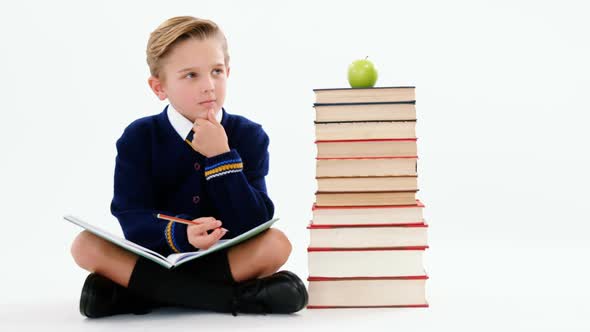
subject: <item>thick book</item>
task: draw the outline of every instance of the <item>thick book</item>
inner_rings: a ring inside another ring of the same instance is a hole
[[[374,139],[370,140],[340,140],[316,141],[317,153],[317,158],[334,158],[357,157],[390,157],[413,156],[417,156],[417,146],[416,139]]]
[[[346,226],[339,227],[335,226],[318,225],[312,224],[307,227],[310,231],[310,238],[309,247],[320,248],[374,248],[389,249],[405,247],[423,247],[427,246],[427,225],[395,226],[366,226],[362,227]]]
[[[402,86],[398,87],[354,88],[314,89],[316,98],[315,103],[360,103],[383,102],[408,102],[415,101],[415,87],[411,86]]]
[[[79,218],[71,215],[68,215],[63,218],[77,225],[96,235],[122,248],[152,261],[169,269],[174,267],[204,256],[222,249],[230,247],[247,240],[257,235],[271,227],[279,218],[275,218],[270,220],[240,235],[228,240],[221,240],[208,249],[191,252],[177,253],[171,254],[166,257],[154,251],[101,229],[85,222]]]
[[[318,206],[377,206],[404,205],[413,204],[416,200],[416,191],[391,191],[387,192],[316,192],[316,199],[315,204]]]
[[[417,175],[412,176],[367,176],[345,177],[316,177],[317,185],[317,191],[322,192],[360,192],[383,191],[414,191],[418,190],[418,186]]]
[[[373,158],[317,158],[316,167],[316,177],[340,177],[363,176],[417,176],[417,156],[409,156],[407,157]]]
[[[403,120],[407,121],[416,120],[416,111],[415,102],[383,102],[381,103],[366,103],[314,104],[316,116],[315,121],[320,122],[362,121],[374,121]]]
[[[356,248],[352,249],[348,248],[341,249],[327,248],[314,248],[310,247],[308,250],[308,261],[309,275],[313,277],[324,277],[337,278],[399,276],[411,276],[424,274],[423,257],[425,247],[398,248],[394,249]]]
[[[413,307],[427,307],[425,284],[428,278],[425,274],[416,276],[396,277],[356,278],[332,278],[308,277],[309,285],[308,290],[309,296],[308,309],[349,308]]]
[[[415,203],[411,205],[389,206],[359,206],[325,207],[314,205],[312,208],[313,217],[312,224],[319,226],[323,225],[328,226],[380,226],[407,225],[417,225],[424,224],[423,213],[424,205],[417,199]]]
[[[325,140],[357,140],[380,139],[412,139],[416,138],[416,121],[375,121],[373,122],[365,121],[363,122],[315,122],[315,132],[316,140],[320,141]]]

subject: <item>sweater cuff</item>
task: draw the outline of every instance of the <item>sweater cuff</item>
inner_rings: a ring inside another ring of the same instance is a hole
[[[230,151],[210,158],[207,158],[205,162],[205,174],[206,180],[210,180],[216,177],[224,176],[228,174],[241,172],[243,168],[243,163],[239,154],[235,149],[231,149]]]
[[[187,229],[187,225],[170,221],[165,229],[165,235],[166,241],[169,247],[173,253],[189,252],[199,250],[188,242]],[[190,216],[185,214],[176,215],[177,218],[187,219],[191,220],[193,218]]]

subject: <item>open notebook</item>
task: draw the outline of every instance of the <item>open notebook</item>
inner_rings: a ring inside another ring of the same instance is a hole
[[[154,251],[118,236],[108,232],[81,220],[81,219],[71,215],[67,215],[63,218],[77,225],[102,238],[122,248],[153,261],[169,269],[182,264],[222,249],[230,247],[257,235],[271,227],[279,219],[275,218],[268,221],[234,238],[226,240],[221,240],[208,249],[191,252],[177,253],[172,254],[166,257]]]

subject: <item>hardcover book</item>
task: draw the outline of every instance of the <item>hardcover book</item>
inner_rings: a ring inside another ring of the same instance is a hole
[[[357,248],[346,248],[342,249],[326,248],[310,248],[308,250],[308,258],[309,276],[314,277],[349,278],[356,277],[412,276],[424,274],[423,261],[423,256],[425,247],[412,247],[391,249]]]
[[[316,192],[316,206],[378,206],[401,205],[406,205],[414,203],[416,200],[416,191],[390,191],[386,192]]]
[[[412,156],[406,157],[376,158],[318,158],[316,164],[316,177],[325,177],[376,176],[417,176],[417,157]]]
[[[415,102],[382,102],[380,103],[358,103],[320,104],[316,103],[314,106],[316,113],[316,122],[366,121],[409,120],[409,121],[416,120],[416,111]]]
[[[415,87],[411,86],[406,86],[404,87],[383,87],[361,88],[344,88],[322,89],[314,89],[316,97],[316,103],[360,103],[383,102],[411,102],[416,100],[415,95]]]
[[[308,228],[310,231],[310,240],[309,247],[316,248],[373,248],[390,249],[404,247],[427,247],[427,225],[395,226],[368,226],[362,227],[344,226],[340,227],[332,226],[316,225],[312,223]]]
[[[412,225],[417,225],[424,224],[423,215],[423,211],[424,205],[417,199],[414,204],[409,205],[389,206],[361,206],[323,207],[315,205],[312,207],[313,219],[312,224],[318,226],[324,225],[327,226],[373,226]]]
[[[334,158],[357,157],[392,157],[413,156],[417,156],[417,148],[416,139],[374,139],[372,140],[343,140],[321,141],[316,141],[317,153],[317,158]]]
[[[411,176],[352,176],[330,177],[317,177],[317,191],[322,192],[361,192],[384,191],[414,191],[418,190],[418,183],[416,175]]]
[[[381,139],[412,139],[416,138],[416,121],[381,121],[369,122],[365,121],[363,122],[315,122],[315,130],[316,140],[358,140]]]
[[[398,277],[368,278],[331,278],[309,277],[309,296],[308,309],[335,308],[368,308],[391,307],[427,307],[425,284],[428,278],[425,274],[420,276]]]

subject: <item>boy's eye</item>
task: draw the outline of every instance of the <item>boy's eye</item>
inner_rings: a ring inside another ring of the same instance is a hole
[[[188,78],[193,78],[197,76],[196,73],[192,72],[190,72],[186,74],[185,77]]]
[[[224,72],[223,69],[214,69],[214,73],[217,74],[222,74]]]

